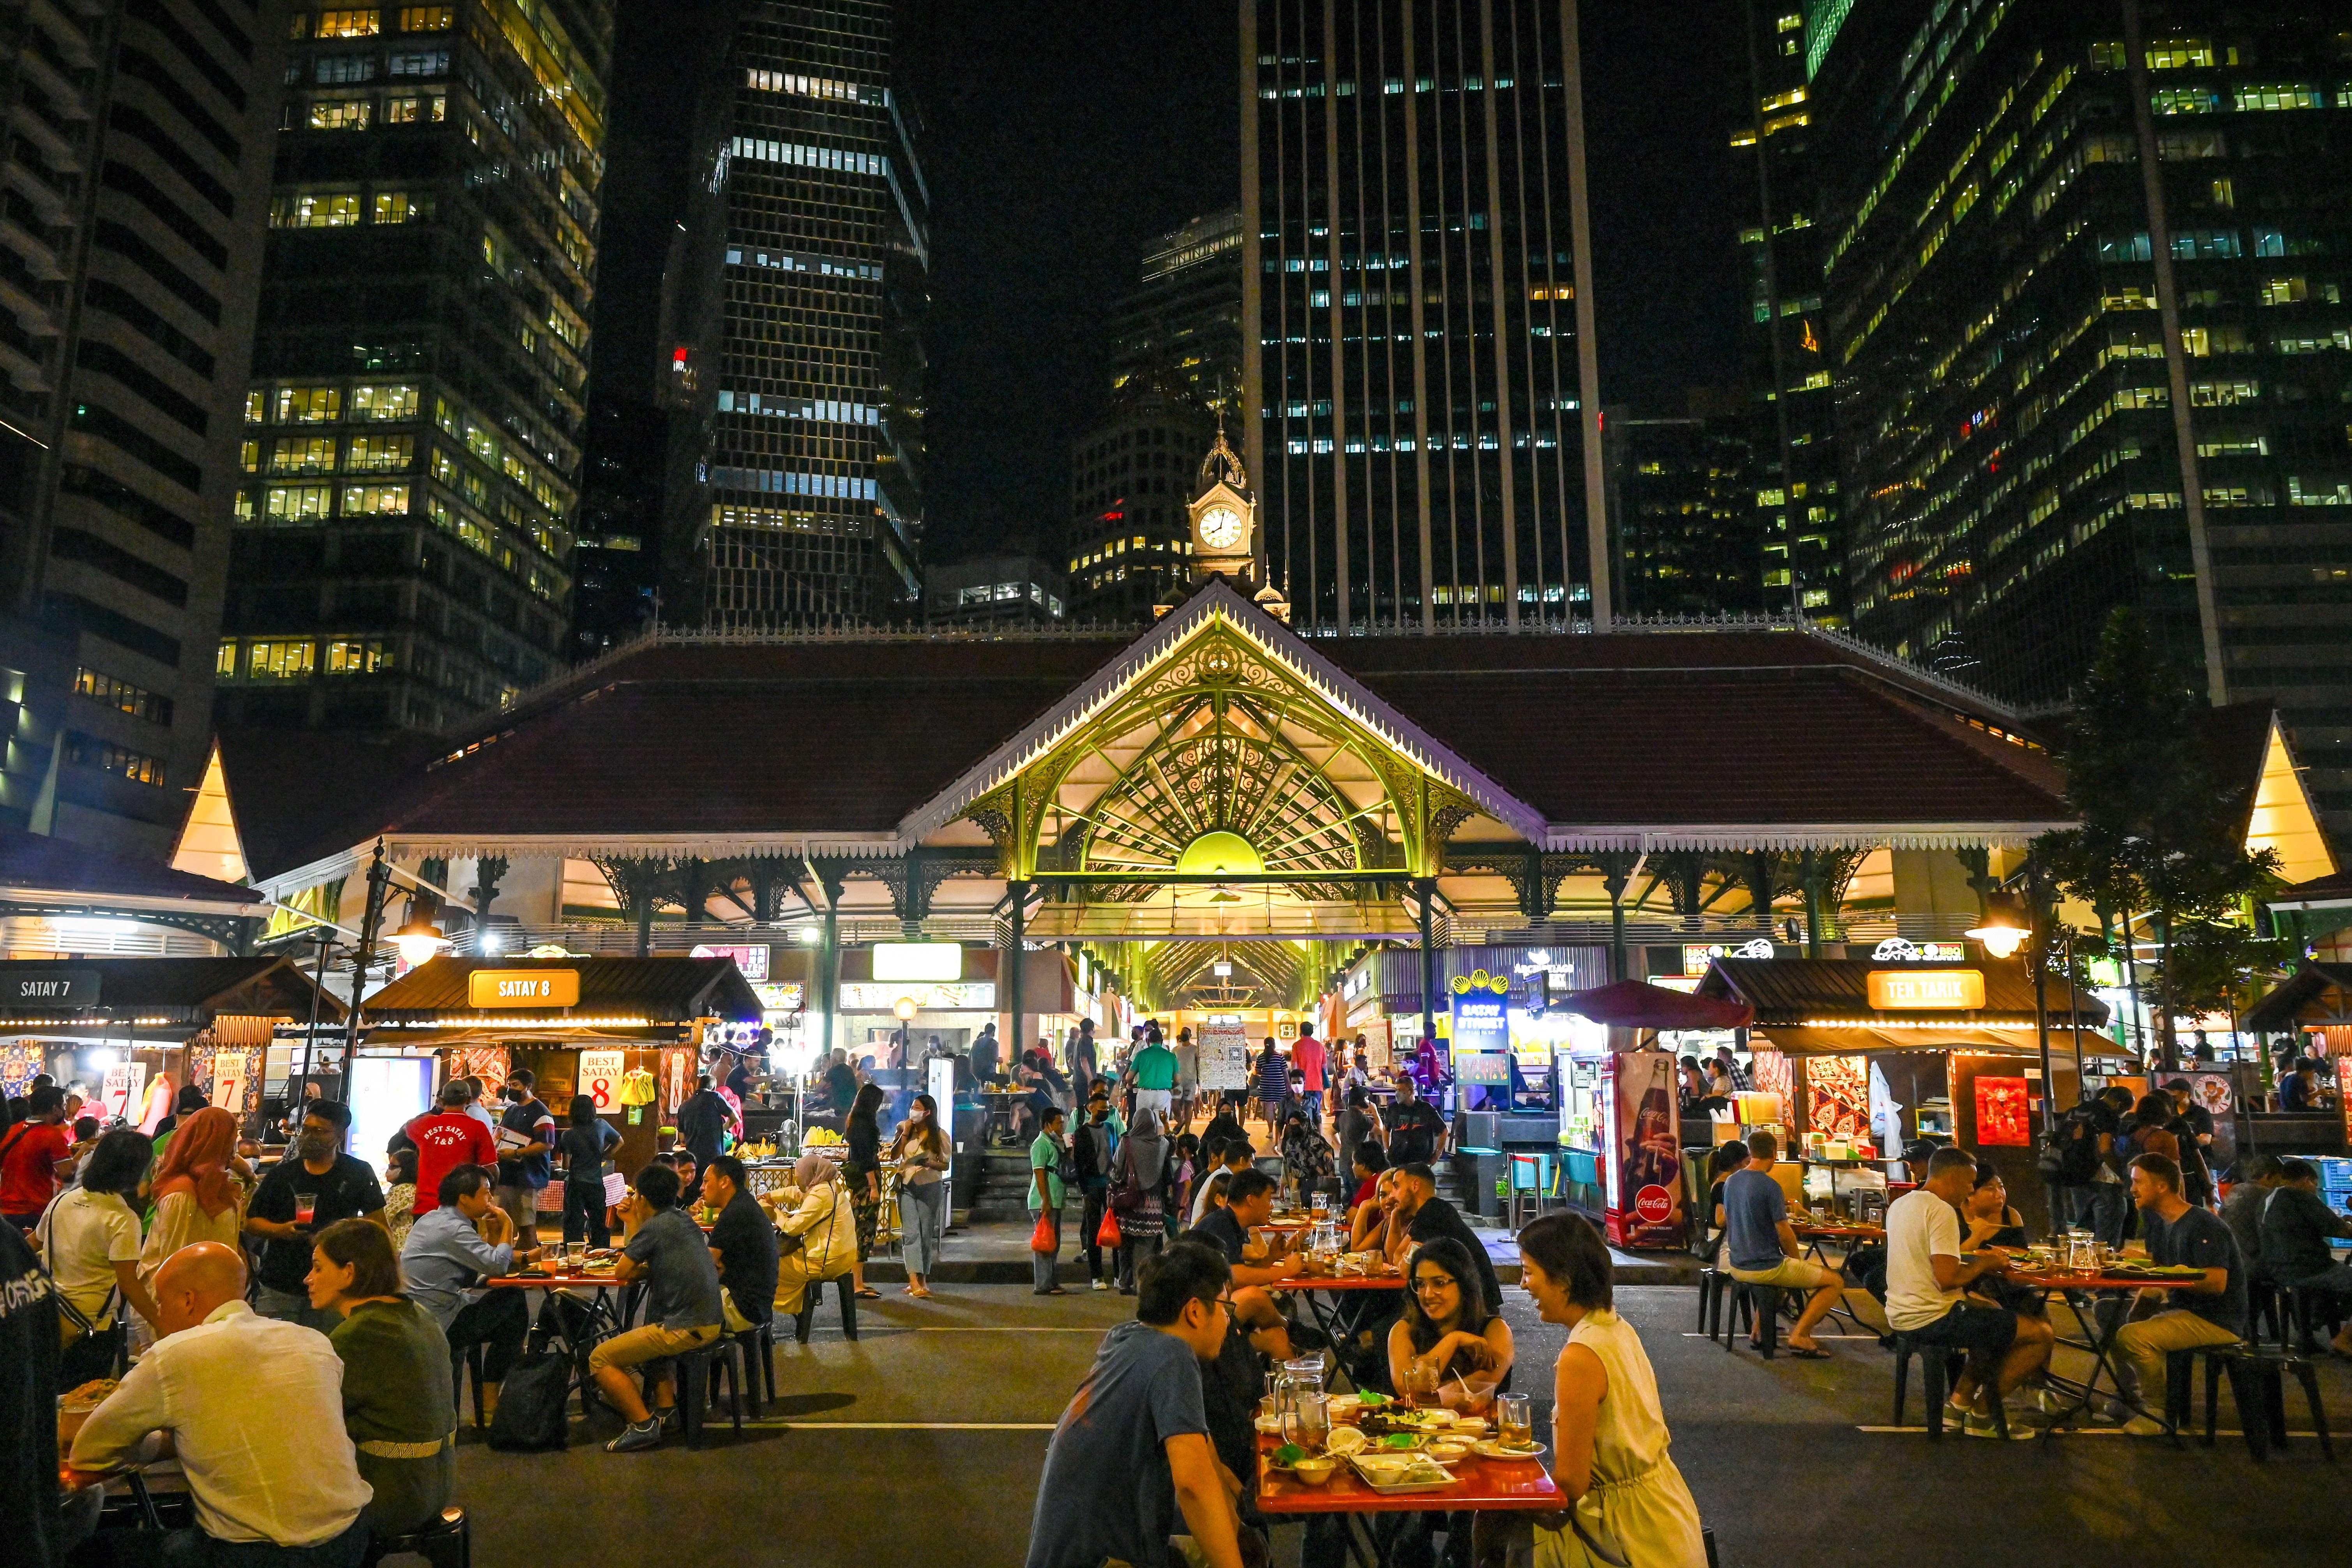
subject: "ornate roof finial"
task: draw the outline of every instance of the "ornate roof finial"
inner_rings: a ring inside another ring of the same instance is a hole
[[[1215,442],[1201,466],[1195,494],[1204,493],[1214,485],[1223,483],[1238,493],[1247,494],[1248,485],[1246,471],[1241,460],[1229,445],[1224,432],[1223,416],[1220,412],[1218,434]]]

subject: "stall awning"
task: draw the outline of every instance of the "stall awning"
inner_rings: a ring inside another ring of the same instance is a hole
[[[2352,966],[2308,963],[2246,1010],[2241,1026],[2252,1032],[2290,1031],[2305,1026],[2352,1022]]]
[[[2034,1023],[2036,1013],[2032,980],[2022,962],[1986,962],[1950,965],[1909,965],[1847,958],[1716,959],[1696,990],[1698,997],[1743,1002],[1753,1007],[1759,1025],[1807,1025],[1823,1022],[1895,1025],[1901,1033],[1916,1025],[1959,1029]],[[1928,973],[1964,971],[1981,976],[1983,1006],[1961,1012],[1882,1010],[1872,1004],[1872,975],[1895,973]],[[2098,1027],[2107,1022],[2108,1008],[2094,995],[2079,989],[2072,993],[2072,1023]],[[2062,984],[2047,986],[2043,1004],[2048,1016],[2062,1028],[2069,1020],[2070,989]]]
[[[1882,1027],[1874,1026],[1828,1026],[1776,1024],[1757,1026],[1750,1031],[1750,1042],[1792,1055],[1848,1055],[1887,1050],[1994,1050],[2032,1055],[2039,1051],[2039,1037],[2034,1029],[1953,1026],[1921,1028]],[[2049,1033],[2053,1056],[2114,1055],[2118,1048],[2111,1038],[2096,1032],[2053,1027]]]
[[[530,1021],[575,1023],[607,1028],[683,1023],[708,1016],[738,1022],[761,1022],[764,1006],[731,958],[651,957],[467,958],[444,955],[431,960],[374,993],[362,1005],[367,1020],[511,1029]]]
[[[86,958],[0,962],[0,1021],[72,1026],[132,1018],[197,1026],[223,1014],[308,1020],[315,1007],[321,1021],[339,1020],[346,1015],[343,1004],[314,985],[310,977],[293,959],[282,956],[205,958]]]

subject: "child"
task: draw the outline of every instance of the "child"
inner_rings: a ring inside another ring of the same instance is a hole
[[[394,1250],[397,1254],[415,1221],[416,1166],[416,1150],[412,1146],[390,1153],[386,1163],[385,1216]]]

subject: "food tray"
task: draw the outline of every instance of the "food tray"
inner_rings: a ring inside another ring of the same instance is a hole
[[[1361,1481],[1371,1490],[1382,1496],[1402,1495],[1443,1489],[1454,1484],[1455,1478],[1444,1467],[1424,1458],[1419,1458],[1416,1466],[1402,1474],[1418,1479],[1393,1480],[1378,1479],[1375,1476],[1392,1473],[1384,1468],[1368,1471],[1362,1462],[1364,1456],[1351,1456],[1349,1462]]]

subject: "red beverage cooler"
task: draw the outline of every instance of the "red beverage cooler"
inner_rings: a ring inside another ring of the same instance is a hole
[[[1671,1052],[1637,1050],[1612,1055],[1601,1062],[1601,1092],[1594,1096],[1602,1122],[1600,1139],[1606,1237],[1612,1245],[1630,1248],[1681,1248],[1686,1242],[1675,1061]]]

